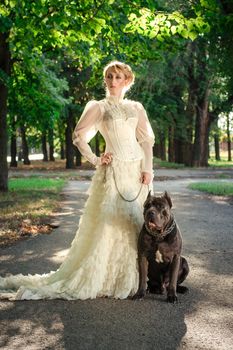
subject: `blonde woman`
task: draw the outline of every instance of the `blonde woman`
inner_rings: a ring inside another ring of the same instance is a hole
[[[152,148],[154,141],[154,135],[145,111],[142,105],[138,102],[123,98],[126,92],[134,82],[134,75],[130,66],[118,61],[113,61],[104,68],[104,80],[106,87],[106,97],[99,101],[90,101],[86,106],[73,134],[73,142],[87,160],[97,167],[89,191],[89,196],[85,206],[84,213],[80,220],[79,227],[68,254],[66,258],[58,270],[44,275],[25,276],[21,275],[0,278],[1,296],[11,288],[10,298],[15,299],[40,299],[44,298],[83,299],[101,297],[126,298],[137,291],[138,281],[137,252],[137,238],[143,222],[142,207],[152,183],[153,172],[152,167]],[[106,146],[104,154],[99,158],[93,153],[88,143],[95,135],[99,131],[105,139]]]

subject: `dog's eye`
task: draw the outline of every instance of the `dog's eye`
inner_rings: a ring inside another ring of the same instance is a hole
[[[163,216],[167,216],[167,211],[166,210],[162,210],[162,214]]]

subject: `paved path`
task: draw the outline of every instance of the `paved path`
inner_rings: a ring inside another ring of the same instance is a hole
[[[149,295],[142,301],[101,299],[82,301],[62,301],[58,300],[44,301],[36,301],[0,302],[0,348],[10,350],[75,349],[124,350],[174,350],[178,349],[191,350],[231,350],[233,345],[232,288],[233,280],[232,272],[233,260],[233,237],[232,233],[233,221],[232,211],[233,205],[221,198],[213,197],[187,189],[187,184],[199,178],[191,175],[185,178],[178,176],[174,179],[166,181],[154,181],[154,191],[160,193],[166,189],[171,193],[174,205],[174,213],[182,231],[184,240],[184,254],[190,263],[191,271],[186,284],[190,289],[190,293],[180,297],[180,303],[176,305],[166,304],[164,296]],[[70,181],[65,190],[65,198],[60,215],[61,225],[49,235],[41,235],[29,239],[9,248],[1,250],[0,265],[0,274],[11,273],[43,273],[57,268],[64,258],[74,236],[86,197],[85,193],[90,183],[89,181]],[[171,177],[166,171],[167,177]],[[210,182],[212,176],[208,176]]]

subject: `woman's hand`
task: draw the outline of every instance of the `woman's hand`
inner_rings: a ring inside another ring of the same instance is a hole
[[[104,154],[102,154],[100,158],[101,158],[101,165],[107,165],[111,163],[113,158],[112,155],[112,153],[108,152]]]
[[[152,180],[152,175],[150,173],[146,172],[143,172],[141,173],[140,182],[146,185],[150,184],[150,183]]]

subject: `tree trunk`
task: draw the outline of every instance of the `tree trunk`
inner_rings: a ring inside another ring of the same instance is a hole
[[[61,159],[65,159],[65,153],[64,138],[64,134],[63,129],[64,131],[64,126],[63,119],[60,119],[58,122],[58,131],[60,147],[60,157]]]
[[[214,141],[215,155],[215,159],[216,161],[220,161],[221,160],[220,155],[220,150],[219,139],[219,135],[217,131],[214,135]]]
[[[65,149],[63,141],[60,140],[60,157],[62,160],[65,159]]]
[[[18,152],[18,161],[22,161],[23,159],[22,151],[21,148]]]
[[[187,122],[185,118],[185,107],[184,103],[182,99],[182,89],[181,87],[178,83],[173,85],[173,93],[175,97],[176,95],[177,112],[180,117],[181,115],[181,119],[183,119],[183,122],[181,124],[177,119],[175,115],[173,119],[174,123],[174,154],[175,162],[184,164],[182,163],[184,162],[184,158],[183,149],[184,149],[183,145],[186,140],[183,130],[187,128]]]
[[[175,156],[174,139],[174,126],[169,126],[168,135],[169,135],[168,138],[168,161],[170,162],[174,162],[175,160]]]
[[[195,137],[193,149],[193,165],[199,167],[207,167],[208,165],[209,134],[210,130],[210,126],[213,119],[209,111],[209,107],[210,85],[211,79],[209,63],[208,42],[205,38],[199,38],[198,42],[196,58],[197,65],[196,70],[197,71],[196,76],[197,87],[196,96],[196,110],[195,133]]]
[[[160,135],[160,156],[161,160],[167,161],[166,160],[166,138],[164,134],[162,132]]]
[[[7,102],[8,90],[6,82],[5,82],[0,79],[0,191],[4,192],[8,191],[8,174],[7,153]],[[10,74],[10,69],[11,61],[10,54],[9,45],[8,41],[9,33],[0,33],[0,70],[5,74],[7,78]]]
[[[153,157],[160,158],[160,145],[157,143],[155,143],[153,149]]]
[[[75,168],[74,159],[74,148],[72,140],[72,136],[75,124],[75,120],[73,114],[73,112],[71,108],[68,108],[67,114],[67,123],[65,135],[66,137],[66,168],[69,169]]]
[[[21,124],[20,128],[21,132],[22,144],[23,162],[25,165],[29,165],[31,164],[29,158],[29,151],[27,141],[26,134],[26,130],[25,126]]]
[[[54,135],[52,127],[51,129],[50,127],[48,131],[49,147],[49,160],[51,161],[55,161],[54,154]]]
[[[230,127],[230,118],[228,113],[227,115],[227,143],[228,157],[228,161],[232,161],[231,152],[231,142]]]
[[[193,147],[192,142],[190,142],[191,139],[188,140],[190,141],[184,142],[183,145],[183,161],[182,161],[184,165],[191,167],[192,165],[192,153]]]
[[[175,137],[174,142],[175,163],[182,164],[183,164],[183,141],[177,138],[176,139]]]
[[[196,115],[196,102],[197,86],[197,82],[195,76],[195,59],[196,43],[192,42],[188,44],[187,48],[189,60],[188,67],[188,99],[186,108],[185,112],[187,121],[187,138],[183,145],[184,151],[183,163],[188,166],[192,166],[193,139],[193,131],[194,123]]]
[[[43,131],[41,140],[42,144],[42,145],[43,161],[46,162],[48,161],[48,155],[47,146],[47,142],[46,131]]]
[[[76,158],[75,165],[77,166],[81,166],[82,164],[81,154],[77,148],[75,146],[75,160]]]
[[[16,121],[15,116],[12,118],[11,125],[12,132],[11,137],[11,158],[10,167],[17,167],[17,162],[16,158],[17,154],[17,147],[16,130]]]
[[[198,102],[196,112],[196,119],[195,136],[194,149],[193,162],[194,166],[199,167],[208,167],[208,157],[209,141],[209,137],[210,127],[211,121],[208,109],[209,107],[209,98],[210,90],[208,87],[205,92],[205,95],[203,99],[199,99]]]

